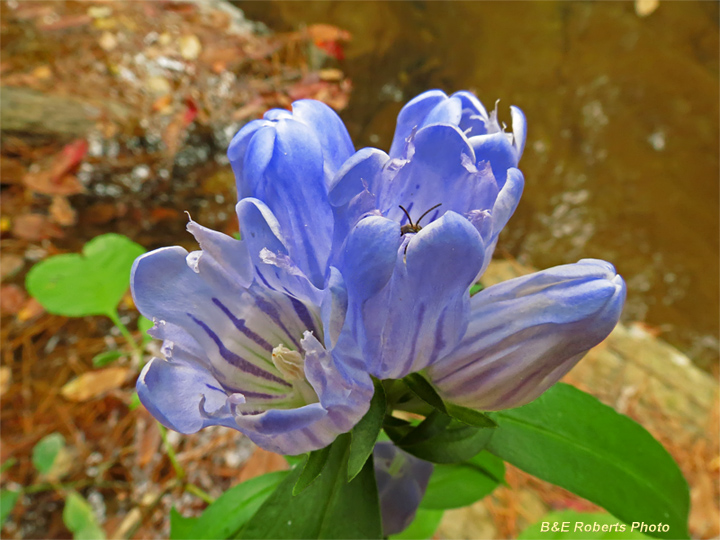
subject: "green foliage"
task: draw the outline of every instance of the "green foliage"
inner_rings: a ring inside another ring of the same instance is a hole
[[[488,446],[490,452],[531,474],[569,490],[601,506],[625,522],[669,523],[670,531],[650,534],[665,538],[688,538],[689,493],[687,483],[669,453],[639,424],[601,403],[595,398],[569,385],[557,384],[535,401],[522,407],[491,414],[499,426]]]
[[[483,290],[485,288],[482,284],[478,282],[471,286],[470,291],[470,296],[472,296]]]
[[[121,235],[115,234],[106,234],[94,238],[83,246],[83,254],[67,254],[51,257],[35,265],[29,272],[26,279],[26,288],[31,295],[39,301],[48,312],[55,314],[76,317],[91,315],[107,315],[112,317],[118,304],[128,288],[131,267],[135,259],[145,252],[144,248]]]
[[[395,540],[426,540],[432,538],[439,525],[444,513],[444,510],[432,510],[419,508],[413,522],[403,531],[395,535],[390,535],[389,538]]]
[[[20,492],[3,488],[0,492],[0,528],[3,525],[16,505]]]
[[[278,486],[288,475],[289,471],[278,471],[259,476],[241,483],[231,488],[221,495],[217,500],[207,507],[201,516],[197,518],[186,518],[182,516],[173,508],[171,512],[171,521],[170,540],[203,540],[232,538],[258,510]]]
[[[116,360],[127,355],[123,352],[118,350],[108,350],[100,353],[93,357],[92,362],[93,366],[97,368],[103,367],[108,365],[112,363]]]
[[[47,474],[52,468],[58,455],[65,445],[65,438],[59,433],[52,433],[41,439],[34,447],[32,453],[32,462],[38,472],[42,474]]]
[[[486,451],[483,451],[467,461],[455,464],[436,464],[420,508],[436,510],[443,510],[468,506],[490,494],[498,485],[504,481],[505,467],[503,461]]]
[[[488,443],[495,429],[490,427],[480,427],[472,426],[451,417],[436,410],[420,423],[417,427],[388,425],[386,416],[385,431],[394,443],[407,452],[425,460],[435,463],[458,463],[468,460],[480,452]]]
[[[350,447],[351,434],[342,434],[330,447],[330,453],[322,473],[302,494],[296,497],[292,495],[293,488],[302,471],[297,466],[271,495],[240,533],[240,537],[248,539],[343,538],[382,538],[379,506],[372,459],[367,460],[362,470],[351,482],[347,483],[347,464]]]
[[[330,446],[311,452],[307,459],[300,475],[293,489],[293,496],[296,496],[306,489],[321,473],[327,461],[330,454]]]
[[[495,423],[489,417],[478,411],[453,404],[448,402],[444,402],[433,386],[419,373],[413,373],[404,377],[403,381],[414,394],[437,410],[458,420],[466,424],[478,427],[494,427]]]
[[[641,540],[649,537],[636,531],[632,531],[631,527],[619,521],[611,515],[602,513],[580,513],[569,510],[567,511],[549,513],[539,522],[529,526],[518,535],[518,540],[534,540],[540,538],[544,540]],[[562,523],[567,523],[568,532],[562,532]],[[543,522],[550,523],[544,527],[550,530],[543,531]],[[590,525],[591,531],[585,531],[584,527]],[[556,525],[557,531],[551,529]],[[575,530],[578,523],[578,530]],[[624,531],[620,530],[624,526]]]
[[[137,323],[138,329],[141,333],[141,342],[144,344],[154,339],[149,335],[147,333],[154,325],[153,321],[150,320],[143,316],[139,316]]]
[[[374,380],[375,391],[368,411],[358,423],[351,431],[351,440],[348,464],[348,481],[350,481],[361,471],[372,452],[381,430],[387,406],[385,392],[380,381]]]
[[[73,534],[74,540],[104,540],[106,537],[104,530],[100,527],[93,512],[91,507],[84,498],[74,491],[68,494],[63,511],[63,521],[65,525]]]

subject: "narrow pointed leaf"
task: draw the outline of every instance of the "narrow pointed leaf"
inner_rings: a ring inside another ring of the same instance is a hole
[[[504,462],[487,451],[483,451],[467,461],[455,464],[436,464],[420,508],[441,510],[464,507],[482,499],[493,491],[503,480],[505,471]]]
[[[409,387],[411,391],[421,399],[439,411],[466,424],[479,427],[496,427],[495,422],[487,416],[479,411],[453,404],[444,402],[430,382],[425,379],[420,373],[413,373],[403,378],[403,382]]]
[[[365,415],[351,431],[351,439],[348,466],[348,481],[351,481],[361,471],[372,452],[382,427],[386,409],[386,399],[384,390],[382,384],[376,380],[374,381],[375,391],[368,411]]]
[[[238,532],[241,528],[257,511],[289,473],[288,471],[276,471],[250,479],[231,488],[221,495],[217,500],[207,507],[199,518],[184,518],[174,508],[171,514],[171,523],[170,540],[218,540],[230,538]]]
[[[21,492],[7,489],[2,489],[0,492],[0,528],[3,525],[15,506]]]
[[[292,497],[292,490],[302,471],[299,467],[293,470],[262,506],[240,533],[239,537],[248,539],[345,538],[382,538],[379,506],[372,459],[367,460],[363,469],[351,482],[347,483],[347,462],[350,444],[350,434],[342,434],[330,447],[330,454],[322,473],[305,491],[302,496]]]
[[[471,426],[450,417],[436,410],[415,428],[406,435],[400,438],[396,436],[401,429],[385,429],[393,442],[405,451],[422,459],[435,463],[457,463],[470,459],[486,447],[493,434],[495,428],[482,428]]]
[[[636,422],[601,403],[594,397],[566,384],[557,384],[535,401],[522,407],[491,414],[499,425],[488,447],[489,451],[506,461],[531,474],[569,490],[603,507],[624,522],[668,523],[670,530],[647,533],[660,538],[688,538],[689,493],[687,484],[674,460],[661,444]]]
[[[293,496],[296,496],[306,489],[321,473],[327,461],[330,454],[330,446],[311,452],[308,457],[298,479],[293,488]]]

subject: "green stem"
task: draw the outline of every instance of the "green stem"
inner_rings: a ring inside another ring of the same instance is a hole
[[[179,480],[182,480],[185,476],[185,472],[182,466],[178,461],[174,450],[172,446],[169,442],[167,438],[167,429],[163,425],[158,422],[158,425],[165,450]]]
[[[131,333],[128,329],[121,321],[117,309],[107,314],[108,316],[119,330],[128,343],[132,348],[134,352],[138,357],[138,358],[142,358],[142,351],[136,341],[133,337]]]
[[[185,485],[185,490],[190,493],[196,496],[204,501],[209,504],[215,503],[215,499],[203,490],[194,484],[189,483]]]

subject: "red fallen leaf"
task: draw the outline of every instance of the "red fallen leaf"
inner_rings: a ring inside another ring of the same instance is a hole
[[[183,122],[185,127],[194,121],[198,114],[198,108],[195,102],[192,98],[188,98],[185,100],[186,108],[183,118]]]
[[[20,215],[15,218],[13,223],[12,232],[15,237],[31,241],[36,241],[55,237],[60,238],[64,236],[62,230],[50,221],[48,217],[41,214],[28,213]]]
[[[50,169],[52,181],[58,181],[61,177],[75,169],[80,163],[86,154],[89,147],[88,142],[84,139],[78,139],[65,146],[53,162]]]
[[[13,315],[19,312],[26,300],[26,294],[20,287],[14,284],[0,286],[0,313],[3,315]]]
[[[344,51],[342,45],[336,41],[315,41],[314,43],[316,47],[320,49],[328,55],[338,60],[345,60]]]
[[[165,220],[177,219],[180,215],[180,213],[177,209],[164,207],[157,207],[152,210],[150,214],[150,223],[156,223]]]

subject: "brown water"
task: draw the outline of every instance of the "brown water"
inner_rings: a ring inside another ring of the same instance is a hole
[[[397,113],[403,103],[429,88],[474,90],[489,108],[500,98],[500,117],[509,123],[509,104],[520,106],[528,117],[528,140],[521,166],[526,178],[525,194],[502,239],[501,247],[523,261],[541,268],[594,256],[612,261],[628,282],[629,294],[624,317],[659,327],[664,338],[685,350],[700,365],[707,367],[717,361],[718,301],[718,90],[718,4],[714,2],[662,2],[652,14],[640,18],[631,2],[347,2],[237,2],[249,18],[265,22],[275,31],[291,30],[319,22],[337,25],[354,34],[341,67],[355,83],[349,106],[342,114],[358,147],[372,145],[388,150]]]

